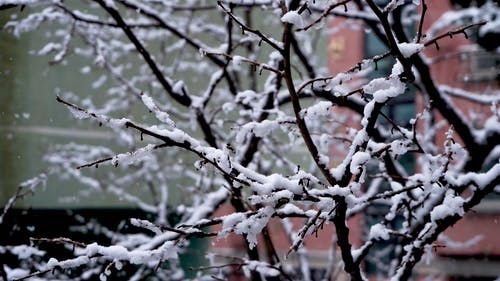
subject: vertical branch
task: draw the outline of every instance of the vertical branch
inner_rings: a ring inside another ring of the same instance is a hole
[[[422,0],[422,10],[420,19],[417,33],[416,40],[417,43],[420,43],[421,40],[423,35],[423,25],[425,17],[428,7],[425,1],[426,0]]]
[[[301,135],[306,145],[316,164],[331,186],[336,184],[337,180],[333,177],[325,163],[320,160],[320,156],[316,146],[313,141],[304,119],[301,115],[301,107],[298,95],[295,88],[291,71],[291,53],[290,55],[292,32],[292,26],[289,22],[284,24],[283,38],[284,78],[287,85],[296,119]],[[352,280],[363,280],[360,267],[355,264],[351,251],[352,246],[349,241],[349,229],[346,224],[347,203],[343,197],[336,197],[336,207],[334,221],[338,238],[338,244],[341,250],[345,271],[350,275]],[[287,10],[282,1],[282,8],[284,14]]]
[[[314,161],[331,186],[336,184],[336,179],[332,176],[326,163],[321,162],[319,151],[313,141],[310,133],[305,121],[301,115],[301,111],[302,109],[300,104],[299,97],[294,86],[291,68],[291,52],[292,30],[292,26],[289,22],[284,24],[283,41],[284,46],[282,54],[284,58],[284,77],[290,96],[297,124],[302,137]]]
[[[249,88],[254,91],[256,91],[258,86],[257,79],[257,72],[255,71],[255,67],[249,64],[248,68],[249,84]],[[251,28],[252,28],[253,24],[252,17],[252,13],[250,8],[247,8],[244,12],[245,19],[246,21],[246,25]],[[255,51],[255,47],[253,42],[248,42],[246,45],[246,50],[249,57],[253,55]]]
[[[316,77],[316,72],[314,68],[309,62],[309,60],[304,53],[300,47],[299,43],[296,38],[292,33],[290,38],[292,47],[293,47],[295,53],[306,69],[309,77],[311,79]]]
[[[337,239],[337,244],[340,248],[342,258],[344,262],[344,268],[346,272],[350,275],[351,279],[355,281],[359,281],[363,280],[361,273],[361,269],[357,263],[355,262],[351,252],[352,246],[349,240],[349,233],[350,231],[347,225],[346,215],[347,211],[347,204],[344,198],[336,199],[336,206],[334,219],[334,223],[336,231]]]
[[[385,33],[389,46],[391,53],[394,57],[396,57],[403,67],[404,70],[400,78],[405,81],[414,81],[415,78],[412,72],[411,68],[411,64],[408,59],[404,57],[399,49],[391,27],[388,18],[388,12],[380,10],[380,8],[375,4],[373,0],[366,0],[367,3],[379,19],[381,23]]]

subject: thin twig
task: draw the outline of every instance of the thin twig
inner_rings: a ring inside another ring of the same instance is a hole
[[[252,33],[258,36],[263,41],[281,53],[283,52],[283,48],[279,46],[271,39],[267,36],[263,34],[260,30],[250,28],[250,27],[246,25],[240,20],[230,11],[223,5],[221,1],[218,1],[218,4],[223,10],[226,13],[241,27],[243,31],[247,31]]]
[[[87,247],[87,244],[86,244],[82,242],[75,241],[68,238],[63,237],[55,238],[38,238],[30,237],[30,241],[40,242],[57,243],[64,244],[68,244],[73,246],[77,246],[83,248]]]
[[[259,67],[260,69],[259,74],[261,73],[263,69],[266,70],[273,72],[279,75],[283,75],[283,72],[268,65],[263,63],[259,63],[259,62],[242,57],[241,56],[241,61],[248,63],[251,65],[255,67]],[[227,54],[228,53],[222,53],[206,51],[203,53],[209,54],[223,56],[229,60],[234,62],[235,56]]]
[[[425,48],[426,47],[430,45],[435,45],[438,49],[437,41],[446,37],[450,37],[451,38],[455,35],[459,34],[463,34],[467,39],[469,37],[468,36],[466,32],[465,33],[466,30],[474,27],[478,27],[486,24],[488,22],[486,21],[481,21],[483,22],[474,23],[467,25],[461,27],[447,32],[435,37],[428,41],[424,43]]]
[[[328,16],[333,9],[340,6],[344,6],[346,11],[347,11],[347,4],[353,0],[343,0],[345,1],[337,2],[332,4],[326,9],[323,12],[318,18],[309,24],[304,27],[300,28],[299,28],[295,31],[306,31],[318,23],[324,18]]]

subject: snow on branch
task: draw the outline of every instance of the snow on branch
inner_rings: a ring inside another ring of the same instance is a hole
[[[10,14],[4,30],[20,38],[38,32],[43,39],[36,42],[32,54],[50,58],[50,72],[62,65],[71,77],[84,77],[75,89],[66,85],[55,89],[57,104],[68,108],[73,123],[90,127],[101,133],[113,132],[113,138],[90,140],[73,139],[67,144],[52,143],[43,158],[42,174],[20,184],[3,206],[0,225],[11,224],[10,214],[28,194],[36,199],[41,185],[51,195],[59,183],[75,187],[76,193],[58,198],[61,203],[86,202],[98,198],[106,204],[142,211],[109,228],[99,221],[70,214],[80,225],[70,228],[89,240],[78,241],[69,234],[64,237],[38,237],[35,228],[32,239],[24,245],[0,245],[0,259],[8,255],[16,259],[16,268],[0,266],[0,276],[10,280],[74,280],[78,279],[183,280],[231,279],[233,274],[241,274],[250,280],[314,280],[311,248],[325,255],[325,281],[344,276],[356,281],[371,278],[364,263],[371,262],[381,277],[391,281],[421,277],[413,270],[438,241],[454,246],[443,234],[500,185],[498,81],[479,81],[473,85],[445,80],[425,55],[430,47],[446,53],[445,44],[465,44],[472,53],[473,36],[493,33],[498,25],[499,6],[490,1],[482,6],[448,11],[429,23],[436,7],[425,1],[390,1],[384,6],[373,0],[359,1],[250,0],[178,1],[97,0],[88,2],[0,0],[0,9]],[[350,57],[363,43],[349,41],[366,33],[378,38],[382,49],[361,59]],[[326,41],[344,38],[340,57],[332,56]],[[201,261],[190,269],[181,262],[194,247]],[[61,245],[68,255],[60,256],[40,246],[47,243]],[[25,230],[8,225],[15,235],[26,236]],[[478,238],[459,246],[479,245]],[[414,39],[408,37],[412,28],[418,33]],[[107,239],[96,243],[99,234]]]

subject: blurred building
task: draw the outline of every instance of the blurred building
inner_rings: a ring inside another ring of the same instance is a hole
[[[448,244],[436,242],[436,257],[428,264],[423,263],[419,269],[421,272],[446,275],[450,281],[475,280],[497,280],[500,275],[500,197],[496,194],[491,194],[455,225],[447,230],[443,235],[443,241],[449,240]],[[500,55],[498,51],[500,36],[499,30],[482,36],[469,32],[470,36],[469,40],[462,36],[455,36],[451,39],[439,41],[439,51],[436,47],[426,48],[424,53],[431,61],[431,73],[439,84],[464,89],[468,95],[476,95],[480,98],[487,97],[500,89]],[[465,115],[473,126],[482,126],[491,113],[491,104],[484,104],[472,103],[462,98],[454,97],[453,102]],[[482,5],[487,1],[427,1],[432,11],[427,16],[427,21],[424,25],[424,31],[443,14],[452,9],[472,5]],[[421,96],[416,101],[418,110],[421,110]],[[491,159],[493,163],[499,159]],[[442,141],[437,137],[437,142]],[[438,113],[436,118],[440,118]]]
[[[500,196],[492,194],[457,223],[442,235],[442,242],[436,242],[434,256],[430,263],[422,262],[417,268],[418,273],[434,276],[443,280],[496,280],[500,275]],[[439,47],[429,46],[424,51],[424,55],[429,59],[431,72],[437,84],[464,89],[467,94],[486,96],[500,89],[500,54],[496,50],[499,45],[499,33],[488,34],[481,38],[469,30],[469,40],[461,35],[439,40]],[[363,58],[369,58],[388,50],[373,34],[364,32],[365,28],[358,25],[357,30],[345,29],[332,35],[328,46],[331,53],[330,68],[333,74],[350,68]],[[388,114],[396,123],[403,124],[423,110],[423,97],[416,90],[414,94],[406,94],[398,97],[389,104]],[[429,8],[425,16],[423,28],[424,32],[446,12],[469,5],[482,5],[486,1],[425,1]],[[453,102],[475,126],[481,126],[488,115],[490,104],[482,104],[472,103],[462,98],[454,97]],[[378,63],[379,74],[390,71],[393,62],[382,61]],[[449,126],[445,125],[441,136],[436,136],[436,144],[444,142],[444,132]],[[344,24],[346,20],[337,20],[332,24],[335,28]],[[371,218],[365,215],[361,220],[367,225]],[[415,165],[414,159],[409,159],[407,165]],[[446,33],[448,29],[439,30],[438,34]],[[435,118],[440,119],[439,113],[435,112]],[[362,46],[357,49],[352,46]]]

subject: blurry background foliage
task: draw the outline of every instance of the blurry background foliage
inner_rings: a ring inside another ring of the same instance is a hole
[[[9,20],[22,18],[30,14],[31,8],[27,7],[22,10],[18,8],[0,10],[0,101],[0,204],[4,205],[20,183],[46,170],[47,166],[42,157],[57,144],[70,143],[100,145],[113,148],[116,153],[127,152],[127,148],[117,146],[109,130],[97,126],[92,122],[75,120],[64,106],[56,102],[55,97],[69,92],[81,98],[90,97],[94,105],[104,100],[107,89],[115,83],[109,75],[104,83],[96,88],[95,81],[107,74],[106,70],[92,65],[92,61],[72,54],[71,51],[83,44],[80,38],[74,36],[70,45],[70,52],[61,64],[50,64],[53,54],[46,55],[36,55],[52,39],[59,43],[61,34],[55,31],[65,28],[52,24],[43,24],[33,32],[25,33],[17,38],[3,28]],[[131,204],[113,195],[106,195],[101,191],[97,197],[81,185],[71,180],[66,181],[50,176],[45,188],[38,188],[36,193],[16,203],[17,208],[49,208],[127,207]],[[184,80],[191,93],[201,93],[211,75],[195,75],[188,69],[178,68],[173,78]],[[251,15],[254,26],[280,40],[281,29],[269,25],[266,17],[275,15],[267,11],[256,9],[257,13]],[[318,31],[313,44],[317,47],[318,64],[326,70],[327,56],[327,34]],[[131,106],[131,112],[125,112],[121,115],[115,113],[113,117],[133,116],[134,120],[155,122],[142,104],[138,103]],[[163,48],[167,48],[174,43],[175,37],[159,42],[148,42],[148,50],[154,54]],[[152,200],[152,194],[148,192],[143,183],[137,183],[137,189],[127,191],[148,201]],[[144,63],[137,55],[125,56],[133,66],[126,75],[133,75]],[[178,52],[179,57],[185,56],[191,60],[199,56],[200,63],[204,61],[197,50],[183,48]],[[270,53],[270,47],[263,43],[259,51],[257,61],[266,62]],[[166,161],[182,161],[190,166],[194,161],[192,156],[181,151],[180,156]],[[223,21],[223,14],[214,15],[201,12],[195,16],[202,16],[214,22]],[[150,85],[140,85],[142,90],[154,96],[158,93],[163,99],[164,94]],[[158,55],[157,59],[162,65],[171,66],[175,57]],[[198,38],[210,45],[215,46],[219,44],[205,34],[196,34]],[[290,152],[298,160],[310,161],[309,157],[301,151],[295,150]],[[181,192],[170,192],[170,202],[176,202],[183,197]],[[258,90],[262,90],[266,75],[258,76]],[[171,189],[180,184],[183,179],[178,178],[168,183]],[[242,75],[241,88],[245,90],[250,83]],[[91,173],[105,174],[108,167],[100,167]],[[70,3],[85,12],[88,7],[81,7],[83,3]],[[91,72],[83,73],[82,69],[90,67]],[[235,54],[246,55],[243,48]],[[244,17],[240,9],[237,13]],[[305,101],[304,106],[308,105],[310,101]],[[89,13],[100,13],[93,10]]]

